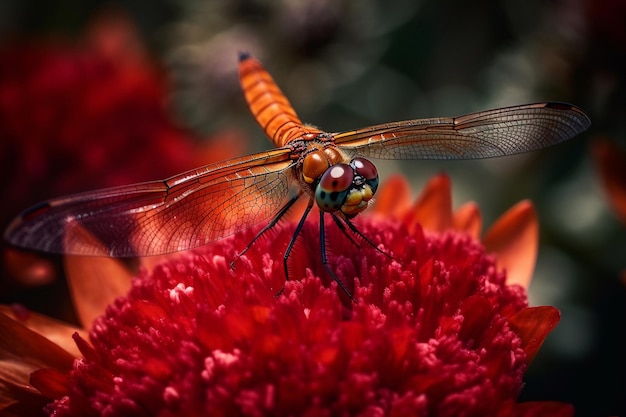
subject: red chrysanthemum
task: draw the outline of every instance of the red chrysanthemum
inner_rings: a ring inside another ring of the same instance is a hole
[[[158,65],[149,58],[131,23],[121,13],[105,14],[96,19],[80,42],[11,42],[0,45],[0,164],[3,174],[0,178],[0,196],[3,202],[0,212],[0,229],[4,229],[15,215],[29,205],[51,197],[70,193],[167,177],[196,166],[236,156],[240,153],[236,146],[200,147],[196,137],[178,124],[167,107],[169,85]],[[12,251],[6,258],[16,279],[37,281],[45,271],[27,265],[32,259],[22,260]],[[234,136],[230,135],[235,142],[243,143]]]
[[[57,43],[16,42],[3,45],[0,49],[0,157],[4,172],[2,187],[5,201],[11,205],[1,210],[3,224],[21,208],[38,200],[60,194],[85,190],[96,185],[102,187],[151,179],[153,175],[167,176],[188,168],[192,136],[175,124],[164,105],[167,92],[165,79],[156,66],[134,50],[114,53],[97,44],[76,45]],[[102,28],[102,42],[116,35],[117,27]]]
[[[119,298],[94,322],[88,337],[73,336],[82,356],[70,369],[34,372],[29,385],[53,401],[46,408],[51,416],[191,415],[258,415],[469,416],[573,415],[570,405],[546,402],[516,403],[526,367],[560,316],[553,307],[528,307],[524,287],[508,282],[506,269],[520,269],[514,279],[521,283],[532,269],[536,248],[536,219],[529,203],[518,204],[491,229],[482,241],[497,252],[490,255],[475,235],[480,231],[480,217],[475,205],[466,205],[454,214],[449,207],[449,182],[445,176],[434,179],[414,206],[408,207],[404,183],[396,179],[382,189],[375,215],[361,218],[359,229],[394,260],[365,243],[357,247],[332,225],[327,230],[330,267],[356,297],[352,303],[326,273],[321,263],[318,226],[314,220],[306,223],[290,265],[290,281],[284,282],[282,255],[295,227],[292,223],[274,231],[270,238],[259,239],[242,258],[235,256],[253,237],[253,229],[162,264],[135,279],[128,294]],[[390,202],[391,193],[397,203],[392,213]],[[236,258],[234,270],[229,265]]]

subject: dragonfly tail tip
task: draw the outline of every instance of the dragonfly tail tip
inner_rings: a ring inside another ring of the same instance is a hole
[[[240,51],[238,55],[239,55],[239,62],[242,62],[250,58],[251,58],[251,54],[247,51]]]

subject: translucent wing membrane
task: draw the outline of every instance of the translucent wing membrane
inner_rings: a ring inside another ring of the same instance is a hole
[[[120,257],[156,255],[195,248],[267,220],[280,211],[294,181],[302,172],[305,154],[320,145],[320,138],[323,134],[325,152],[333,153],[331,137],[335,139],[335,144],[350,155],[392,159],[463,159],[495,157],[531,151],[564,141],[587,129],[591,122],[578,107],[562,103],[540,103],[485,111],[454,118],[432,118],[390,123],[337,134],[332,136],[303,124],[279,88],[258,61],[244,54],[240,58],[240,80],[246,99],[255,118],[278,149],[211,164],[165,180],[113,188],[50,200],[27,210],[11,223],[5,234],[9,243],[22,247],[57,253],[116,256]],[[300,194],[312,194],[316,179],[302,188]],[[312,199],[299,225],[298,231],[313,203]],[[298,146],[288,145],[297,138]]]
[[[577,107],[564,103],[547,102],[503,108],[474,113],[454,118],[436,118],[411,120],[384,124],[358,130],[340,133],[335,135],[336,144],[342,149],[362,156],[385,159],[470,159],[495,157],[523,153],[539,149],[562,142],[586,130],[591,124],[589,118]]]
[[[40,204],[24,212],[7,229],[5,237],[13,245],[56,253],[115,256],[119,257],[156,255],[194,248],[231,234],[267,219],[277,211],[288,194],[292,182],[290,149],[278,149],[260,153],[209,165],[165,180],[112,188],[55,199]],[[76,230],[84,230],[96,240],[87,238]],[[68,232],[73,227],[76,233]]]

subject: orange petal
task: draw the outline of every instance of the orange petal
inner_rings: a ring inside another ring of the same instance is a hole
[[[0,314],[0,357],[3,362],[8,361],[16,364],[21,363],[23,366],[32,368],[31,371],[38,368],[55,368],[61,370],[71,370],[74,360],[74,356],[46,338],[18,322],[3,314]],[[3,364],[0,371],[4,374],[7,369]]]
[[[497,263],[499,267],[505,269],[507,273],[507,284],[511,285],[516,284],[528,289],[535,266],[538,249],[539,229],[536,211],[530,201],[524,200],[510,209],[495,222],[483,238],[483,242],[488,252],[494,252],[497,256]]]
[[[0,415],[13,416],[40,415],[43,407],[50,400],[43,397],[41,393],[29,383],[31,373],[42,368],[57,368],[58,374],[71,371],[75,357],[42,336],[3,314],[0,314]]]
[[[560,318],[560,311],[554,307],[548,306],[542,306],[540,307],[529,307],[522,310],[513,315],[509,320],[511,328],[517,333],[522,340],[522,346],[527,356],[527,364],[532,361],[547,336],[559,322]]]
[[[105,245],[91,234],[76,221],[71,221],[66,223],[63,239],[63,246],[66,253],[86,253],[95,256],[108,256],[108,251]]]
[[[378,215],[393,217],[401,216],[408,208],[410,204],[410,195],[411,191],[407,180],[402,175],[393,175],[386,180],[381,186],[377,192],[374,204],[371,213]]]
[[[120,260],[107,257],[77,256],[65,256],[64,263],[69,287],[80,322],[88,329],[95,318],[104,313],[106,306],[110,304],[118,297],[127,293],[130,288],[131,280],[133,275],[130,271]]]
[[[0,305],[0,313],[5,315],[44,337],[62,348],[78,359],[81,355],[72,337],[73,333],[78,333],[84,336],[84,330],[46,316],[33,312],[12,307]]]
[[[88,328],[96,317],[104,313],[106,306],[112,303],[115,299],[128,291],[133,274],[120,260],[106,256],[107,251],[104,245],[77,222],[70,222],[66,227],[64,239],[64,246],[72,252],[71,248],[90,248],[86,253],[102,254],[102,256],[65,256],[63,260],[70,291],[78,317],[83,327]]]
[[[449,229],[452,224],[452,208],[451,185],[449,177],[445,174],[441,174],[428,181],[419,197],[417,199],[405,220],[411,231],[418,224],[427,230],[440,232]]]
[[[595,141],[592,148],[592,153],[596,167],[610,203],[622,222],[626,223],[626,153],[612,141],[606,138],[602,138]]]
[[[456,211],[453,216],[453,229],[465,232],[476,239],[479,239],[482,226],[482,216],[478,205],[474,202],[467,202],[458,209]]]

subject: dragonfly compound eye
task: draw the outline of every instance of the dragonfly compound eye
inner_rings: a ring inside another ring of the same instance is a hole
[[[356,175],[361,176],[365,181],[371,188],[373,193],[375,193],[379,184],[379,179],[377,170],[374,164],[368,160],[363,158],[356,158],[351,161],[350,165],[354,168]]]
[[[315,192],[315,199],[317,204],[322,211],[331,212],[340,210],[353,184],[354,176],[354,169],[349,165],[340,163],[332,166],[326,170],[320,179]]]
[[[377,189],[379,182],[377,170],[375,166],[369,160],[362,158],[356,158],[351,161],[350,166],[354,173],[354,177],[352,181],[352,185],[346,195],[340,208],[341,212],[349,218],[353,217],[367,208],[373,196]]]

